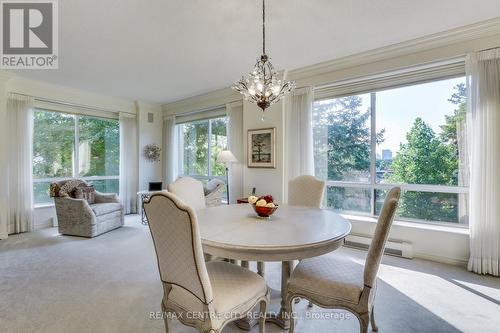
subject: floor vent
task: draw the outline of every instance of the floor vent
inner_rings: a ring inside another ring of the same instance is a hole
[[[397,240],[391,240],[391,239],[387,241],[386,246],[384,253],[388,255],[396,256],[410,259],[414,257],[413,256],[412,244],[408,242]],[[368,250],[369,246],[371,242],[371,238],[366,236],[356,235],[350,235],[346,237],[344,246],[354,248]]]

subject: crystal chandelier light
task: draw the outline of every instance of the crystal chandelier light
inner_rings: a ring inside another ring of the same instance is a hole
[[[266,55],[265,48],[265,0],[262,0],[262,31],[263,41],[262,54],[260,58],[256,63],[252,72],[250,72],[247,76],[236,82],[232,88],[244,95],[244,98],[249,101],[258,105],[263,111],[271,105],[281,100],[284,96],[295,88],[295,82],[291,81],[282,81],[279,77],[273,66],[269,61],[270,58]]]

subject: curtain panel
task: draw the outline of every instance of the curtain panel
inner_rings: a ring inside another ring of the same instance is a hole
[[[244,148],[243,117],[243,102],[226,103],[226,110],[228,118],[228,149],[231,151],[238,161],[229,165],[229,171],[230,203],[236,203],[236,200],[244,195],[243,190],[243,176],[244,154]]]
[[[176,131],[176,116],[169,116],[164,119],[163,126],[163,136],[164,158],[164,163],[163,167],[165,186],[175,181],[178,175],[178,153],[177,155],[178,147]]]
[[[119,117],[120,135],[120,177],[119,194],[120,200],[124,206],[125,214],[137,213],[137,199],[139,167],[138,142],[137,117],[120,113]]]
[[[481,274],[491,274],[499,277],[500,255],[500,180],[498,173],[500,165],[500,48],[468,55],[466,62],[468,85],[468,141],[470,145],[470,213],[469,217],[470,231],[470,257],[468,265],[468,270]]]
[[[286,155],[285,172],[285,188],[286,190],[285,197],[287,197],[288,187],[288,181],[300,175],[314,175],[313,133],[312,124],[312,107],[314,96],[313,87],[303,87],[305,88],[296,89],[288,99],[288,104],[285,117],[285,151]]]
[[[33,115],[34,101],[33,97],[29,96],[14,94],[9,94],[7,102],[8,140],[7,172],[8,186],[6,193],[7,199],[6,207],[7,213],[7,221],[9,229],[9,233],[15,233],[28,232],[33,230],[33,172],[32,168],[33,152]]]

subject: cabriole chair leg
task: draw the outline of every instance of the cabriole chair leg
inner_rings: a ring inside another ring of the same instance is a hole
[[[378,332],[378,326],[376,325],[374,313],[374,304],[371,309],[370,318],[372,331],[377,332]]]
[[[360,333],[366,333],[368,332],[369,320],[369,314],[367,313],[360,316],[359,317],[360,329]]]
[[[265,333],[265,323],[267,307],[267,302],[265,301],[261,301],[260,304],[259,323],[259,333]]]
[[[285,315],[288,317],[290,325],[288,333],[294,333],[295,327],[295,319],[293,315],[293,305],[295,302],[295,298],[293,297],[291,297],[287,300],[286,305],[287,307]]]

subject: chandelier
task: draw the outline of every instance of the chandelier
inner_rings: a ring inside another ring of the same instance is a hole
[[[262,54],[260,58],[256,63],[252,71],[247,76],[236,82],[232,88],[242,94],[246,100],[256,104],[264,111],[271,105],[281,100],[284,96],[295,88],[295,82],[281,80],[278,75],[265,52],[265,0],[262,0]]]

